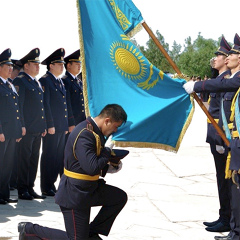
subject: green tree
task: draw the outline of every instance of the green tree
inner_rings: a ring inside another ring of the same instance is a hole
[[[203,78],[205,74],[206,75],[210,76],[211,72],[209,63],[210,59],[214,56],[214,53],[217,49],[218,45],[218,41],[214,41],[213,39],[206,39],[202,37],[200,33],[199,32],[197,39],[192,43],[190,37],[185,40],[185,42],[184,51],[181,53],[177,62],[178,66],[183,73],[190,76],[193,75],[198,75],[202,77]]]
[[[172,72],[172,69],[167,60],[158,48],[154,42],[150,37],[146,44],[147,46],[146,48],[142,47],[140,47],[140,49],[147,59],[154,65],[159,69],[163,71]],[[164,38],[160,33],[158,30],[156,33],[156,36],[159,41],[164,48],[168,53],[169,55],[169,44],[167,43],[165,43],[165,39]]]

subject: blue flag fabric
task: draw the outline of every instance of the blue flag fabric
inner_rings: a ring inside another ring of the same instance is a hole
[[[80,46],[82,62],[83,82],[86,113],[94,117],[98,115],[104,106],[111,103],[116,103],[122,106],[128,115],[128,121],[113,136],[117,146],[148,147],[158,148],[171,151],[177,151],[186,130],[191,120],[193,113],[193,109],[192,100],[182,87],[186,81],[183,79],[173,79],[154,66],[149,61],[131,41],[129,37],[136,31],[143,20],[140,12],[130,0],[77,0],[78,11],[79,15],[79,26]]]

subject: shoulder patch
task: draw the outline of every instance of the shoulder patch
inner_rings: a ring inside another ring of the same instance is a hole
[[[65,79],[69,76],[65,75],[61,78],[64,79]]]
[[[18,75],[17,78],[23,78],[25,76],[22,74],[20,75]]]
[[[224,79],[229,79],[230,77],[230,75],[228,74],[224,76]]]
[[[41,77],[44,78],[45,78],[49,76],[50,75],[46,74]]]
[[[17,92],[19,92],[19,86],[15,86],[17,85],[14,86]]]

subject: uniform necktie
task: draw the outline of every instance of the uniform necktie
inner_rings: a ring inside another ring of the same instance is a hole
[[[57,79],[59,83],[60,89],[63,90],[62,82],[61,79]]]

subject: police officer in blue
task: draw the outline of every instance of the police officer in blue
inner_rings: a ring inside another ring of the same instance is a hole
[[[19,223],[18,228],[20,240],[27,239],[48,239],[85,240],[89,239],[94,240],[98,240],[102,239],[98,234],[108,236],[115,219],[127,202],[127,194],[122,190],[114,186],[108,185],[102,177],[107,173],[116,173],[121,169],[122,163],[118,161],[118,168],[113,167],[111,163],[113,143],[110,136],[106,142],[106,138],[116,131],[121,125],[127,121],[127,115],[123,108],[117,104],[108,104],[103,108],[98,116],[94,117],[89,117],[74,128],[68,139],[65,150],[64,167],[64,173],[61,178],[58,190],[55,196],[55,201],[60,207],[64,217],[66,232],[56,229],[52,229],[28,222]],[[101,206],[100,212],[89,225],[91,206]],[[124,153],[117,154],[120,159],[126,156],[126,151],[122,150]]]
[[[36,49],[31,50],[27,55],[20,59],[20,61],[23,67],[23,71],[15,78],[13,82],[18,92],[19,96],[19,103],[21,116],[21,120],[22,126],[26,129],[26,133],[21,142],[20,141],[20,146],[18,166],[18,198],[25,200],[32,200],[33,198],[40,199],[46,198],[37,194],[34,190],[34,184],[36,177],[38,167],[40,147],[41,143],[41,138],[46,135],[46,126],[44,109],[43,100],[43,90],[39,81],[35,78],[39,73],[39,65],[40,63],[39,58],[40,52],[39,48],[34,48]]]
[[[56,188],[54,184],[56,182],[58,175],[63,173],[63,163],[64,155],[65,139],[65,135],[68,131],[68,115],[66,99],[66,91],[63,83],[60,77],[63,71],[64,65],[64,60],[65,50],[61,48],[55,51],[40,64],[46,65],[48,70],[46,74],[39,80],[43,88],[44,92],[44,106],[46,119],[47,129],[47,134],[43,139],[41,160],[40,165],[41,190],[43,195],[50,196],[55,196]]]
[[[218,236],[214,239],[221,239],[232,240],[239,239],[240,235],[240,197],[239,184],[240,162],[239,158],[240,154],[240,147],[239,137],[238,120],[240,120],[239,111],[240,102],[238,97],[239,93],[240,81],[240,39],[237,33],[234,38],[234,45],[229,52],[229,56],[227,58],[227,66],[231,71],[231,75],[229,79],[225,78],[219,81],[218,79],[208,81],[208,80],[202,83],[197,83],[189,82],[183,85],[185,89],[189,94],[194,91],[199,92],[203,91],[224,92],[236,92],[231,104],[231,114],[229,119],[231,123],[228,123],[227,116],[223,110],[222,113],[222,124],[224,128],[226,136],[230,141],[230,151],[227,159],[225,174],[226,172],[226,178],[232,178],[231,185],[231,216],[231,232],[226,236]],[[235,182],[235,177],[238,179]]]
[[[14,162],[14,166],[12,171],[10,183],[10,190],[18,189],[17,188],[17,170],[19,151],[19,147],[20,143],[16,143],[15,152]],[[22,64],[18,61],[20,60],[15,59],[11,59],[11,60],[13,64],[13,68],[11,76],[12,77],[8,79],[9,81],[9,82],[13,83],[13,81],[17,76],[21,70],[22,68]]]
[[[80,49],[73,53],[68,56],[64,58],[66,71],[65,75],[62,79],[64,83],[66,89],[66,93],[68,110],[69,117],[68,118],[69,129],[69,133],[72,131],[75,126],[81,122],[86,119],[85,112],[84,103],[82,79],[78,78],[78,74],[80,73],[81,68],[80,53]]]
[[[10,199],[10,191],[9,184],[14,161],[14,155],[16,142],[20,141],[22,137],[22,127],[20,119],[20,114],[18,100],[18,95],[14,87],[8,80],[10,77],[12,72],[11,51],[10,49],[7,49],[0,54],[0,204],[5,204],[15,202],[17,202],[17,199]]]

